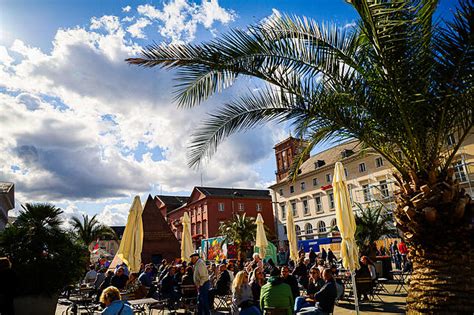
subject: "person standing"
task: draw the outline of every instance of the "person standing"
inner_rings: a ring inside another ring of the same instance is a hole
[[[209,296],[209,288],[210,290],[209,275],[206,266],[205,262],[201,259],[197,253],[195,253],[190,256],[192,262],[194,266],[194,271],[193,278],[194,282],[198,289],[198,315],[210,315]]]
[[[314,250],[311,246],[309,253],[310,265],[311,267],[315,264],[317,255],[316,254],[314,251]]]
[[[331,249],[332,248],[329,248],[327,254],[327,259],[330,265],[334,263],[334,262],[338,260],[337,259],[335,255]]]
[[[325,249],[323,248],[321,252],[321,259],[324,261],[326,261],[327,257],[327,253]]]
[[[406,245],[402,239],[398,245],[398,249],[402,259],[401,260],[403,264],[403,268],[404,268],[407,262],[407,256],[408,250]]]

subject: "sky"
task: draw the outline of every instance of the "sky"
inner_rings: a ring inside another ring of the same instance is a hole
[[[240,92],[256,88],[262,83],[249,79],[240,79],[230,88],[192,109],[178,109],[172,99],[174,72],[157,69],[145,69],[127,65],[123,60],[138,55],[142,47],[154,43],[197,43],[210,40],[234,28],[244,28],[278,12],[308,17],[321,21],[332,21],[343,27],[355,26],[356,12],[344,0],[270,1],[204,0],[200,1],[180,0],[152,1],[95,0],[0,0],[0,181],[15,182],[16,214],[23,203],[46,202],[53,203],[64,210],[65,219],[83,214],[96,215],[100,222],[110,225],[124,225],[134,196],[139,195],[144,203],[148,194],[188,195],[195,185],[265,189],[275,181],[275,165],[273,145],[290,135],[290,125],[268,125],[230,137],[219,147],[217,153],[199,169],[189,169],[186,155],[191,135],[208,114]],[[440,3],[440,15],[447,14],[454,6],[455,1],[445,0]]]

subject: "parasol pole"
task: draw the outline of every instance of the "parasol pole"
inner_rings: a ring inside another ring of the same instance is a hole
[[[359,306],[357,292],[355,276],[355,270],[353,270],[349,269],[351,275],[353,291],[354,296],[355,310],[357,315],[359,315]],[[346,246],[349,253],[349,247],[347,242],[346,241]],[[352,254],[351,256],[351,260],[353,260]],[[355,263],[351,264],[354,265],[354,264]]]

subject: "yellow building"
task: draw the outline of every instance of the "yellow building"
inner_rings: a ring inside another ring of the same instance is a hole
[[[392,174],[394,170],[391,164],[372,149],[363,149],[358,141],[349,141],[331,148],[307,158],[300,168],[297,178],[294,182],[288,179],[288,173],[294,158],[298,152],[300,141],[291,137],[279,143],[274,147],[277,166],[276,175],[277,182],[271,186],[274,215],[276,222],[276,228],[279,241],[287,240],[285,223],[286,211],[293,211],[297,234],[299,239],[313,239],[333,236],[332,227],[336,226],[335,213],[332,186],[332,179],[335,162],[340,161],[344,165],[349,190],[352,201],[365,205],[377,204],[378,201],[382,202],[391,210],[394,206],[394,192],[396,188]],[[474,182],[474,136],[470,135],[464,142],[453,162],[456,177],[469,194],[473,196],[472,186]],[[448,149],[455,144],[455,138],[451,136],[448,140]]]

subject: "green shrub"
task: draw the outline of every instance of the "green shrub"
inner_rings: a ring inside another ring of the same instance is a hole
[[[59,292],[62,288],[79,280],[83,274],[85,265],[84,246],[75,241],[61,226],[62,222],[61,218],[62,210],[50,204],[27,204],[15,222],[4,230],[0,235],[0,254],[9,257],[12,263],[12,267],[17,276],[18,295],[37,294],[53,294]]]

